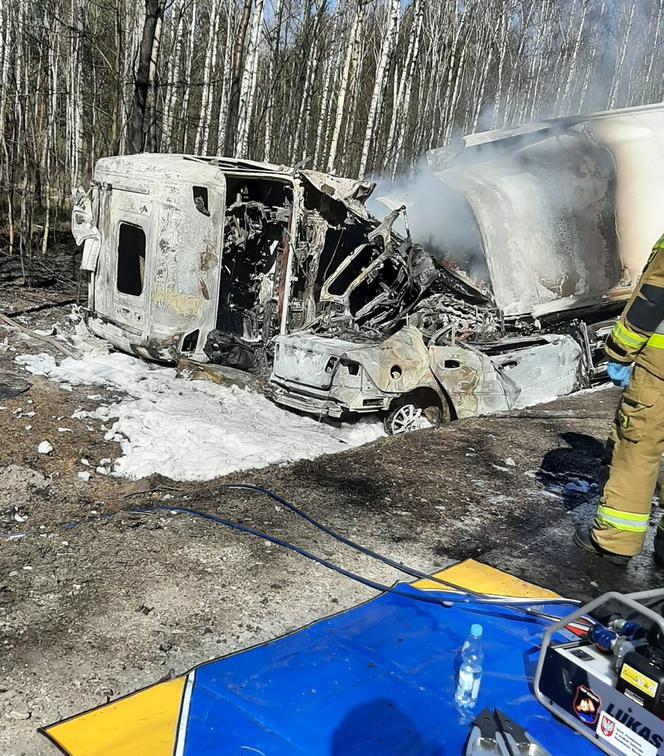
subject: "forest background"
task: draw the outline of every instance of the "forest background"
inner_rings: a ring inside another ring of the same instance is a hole
[[[527,121],[661,101],[664,89],[662,43],[663,0],[140,0],[0,0],[0,228],[10,252],[48,251],[50,234],[67,212],[71,190],[88,182],[95,162],[100,156],[145,151],[234,156],[291,165],[299,164],[344,175],[395,179],[409,173],[428,149],[447,146],[462,134],[517,125]]]

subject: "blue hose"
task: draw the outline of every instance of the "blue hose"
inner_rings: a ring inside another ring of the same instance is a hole
[[[187,514],[219,524],[236,531],[255,536],[305,557],[361,584],[380,592],[388,592],[402,597],[449,608],[453,605],[452,601],[438,598],[430,595],[405,592],[372,580],[337,565],[304,549],[279,538],[247,526],[201,511],[183,507],[163,505],[151,505],[151,506],[132,509],[132,513],[146,513],[157,511],[177,512]]]
[[[438,581],[461,592],[458,598],[452,596],[442,599],[423,592],[406,592],[370,579],[346,569],[303,548],[277,537],[258,530],[206,512],[184,507],[164,505],[151,505],[146,507],[135,508],[129,511],[136,513],[147,513],[159,511],[183,513],[222,525],[232,530],[254,536],[287,549],[376,591],[389,593],[405,598],[448,608],[457,603],[468,602],[474,595],[465,589],[443,581]],[[477,594],[483,602],[501,606],[529,616],[534,619],[545,619],[549,621],[558,621],[558,617],[551,616],[525,606],[520,603],[514,603],[509,599],[500,599],[483,594]],[[570,600],[530,600],[530,603],[564,603]],[[265,489],[266,495],[281,498]],[[374,556],[370,549],[362,552]],[[425,573],[421,573],[425,579],[432,579]],[[349,541],[349,545],[353,545],[353,541]],[[245,484],[248,489],[252,486]]]
[[[247,490],[259,493],[269,497],[309,523],[314,527],[354,550],[379,561],[410,576],[431,581],[481,601],[492,603],[508,604],[512,606],[525,603],[542,605],[567,603],[579,606],[579,601],[564,598],[556,599],[513,599],[505,598],[497,599],[491,596],[456,584],[397,561],[359,544],[313,518],[300,508],[268,489],[252,484],[240,483],[238,484],[222,484],[219,488],[230,490]],[[535,614],[534,610],[528,614]]]

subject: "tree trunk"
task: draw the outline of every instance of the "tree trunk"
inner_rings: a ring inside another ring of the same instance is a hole
[[[522,24],[521,37],[513,66],[519,74],[518,89],[517,82],[513,81],[507,92],[505,106],[505,122],[512,123],[515,121],[514,102],[520,100],[524,100],[522,89],[524,76],[523,71],[526,67],[524,59],[524,52],[526,48],[526,42],[530,43],[532,39],[532,35],[530,32],[530,26],[533,13],[535,8],[535,4],[531,3],[525,16],[522,15]]]
[[[216,154],[219,155],[223,153],[226,136],[228,108],[228,100],[230,92],[231,80],[231,56],[232,52],[231,43],[232,35],[233,9],[232,4],[229,2],[227,6],[227,16],[224,49],[222,88],[220,93],[218,114],[217,133]]]
[[[48,51],[48,71],[49,81],[47,97],[47,117],[46,132],[43,149],[44,179],[44,223],[41,248],[41,252],[44,256],[47,251],[50,226],[51,192],[51,147],[56,144],[56,134],[55,129],[57,106],[58,58],[56,47],[58,43],[57,35],[53,35],[53,39]]]
[[[158,63],[161,40],[161,35],[163,23],[163,13],[157,21],[152,49],[149,76],[149,89],[150,97],[149,120],[147,132],[148,142],[148,150],[155,153],[158,149],[157,130],[158,80]]]
[[[239,108],[241,79],[243,69],[242,64],[245,41],[252,5],[252,0],[243,0],[243,7],[239,25],[234,44],[233,53],[231,85],[229,100],[224,151],[227,156],[235,155],[235,145],[237,132]]]
[[[207,147],[209,124],[209,114],[211,94],[214,78],[214,69],[216,62],[216,53],[218,41],[219,0],[212,0],[211,10],[208,27],[209,28],[203,72],[203,81],[201,102],[195,142],[195,154],[205,154]]]
[[[337,102],[335,121],[329,150],[327,168],[328,172],[333,172],[336,160],[338,144],[345,111],[345,104],[352,66],[357,54],[358,38],[358,33],[364,8],[364,0],[357,0],[357,4],[349,34],[346,54]]]
[[[238,123],[237,144],[235,155],[241,157],[247,157],[249,135],[257,77],[257,62],[259,38],[263,15],[264,0],[256,0],[249,38],[249,42],[242,79],[238,112]]]
[[[330,107],[330,95],[331,83],[333,78],[334,58],[332,54],[328,59],[323,77],[323,83],[319,119],[319,128],[317,133],[316,144],[314,152],[313,167],[318,169],[322,161],[322,156],[325,150],[327,143],[327,136],[329,123]]]
[[[175,107],[180,86],[180,67],[182,52],[184,17],[184,10],[182,6],[182,0],[175,0],[172,11],[175,16],[175,25],[174,38],[171,45],[171,53],[167,64],[166,92],[163,117],[161,147],[162,151],[172,151],[173,118],[173,112]]]
[[[507,54],[508,16],[511,20],[511,9],[509,3],[503,3],[500,15],[500,31],[498,47],[498,76],[492,121],[492,127],[497,128],[500,122],[501,108],[502,100],[505,62]]]
[[[597,49],[599,42],[597,39],[592,45],[590,58],[586,66],[586,73],[579,98],[579,110],[583,111],[586,107],[587,97],[591,80],[596,67]],[[606,6],[605,0],[602,0],[597,23],[598,28],[602,28],[602,24]]]
[[[76,33],[71,35],[70,57],[68,71],[69,84],[68,109],[68,133],[70,180],[70,191],[74,190],[80,183],[82,144],[82,131],[81,108],[82,103],[81,78],[82,49],[84,26],[84,9],[79,0],[71,0],[71,28],[76,30]]]
[[[624,62],[634,21],[637,0],[632,0],[626,25],[621,47],[616,59],[612,84],[609,96],[608,109],[615,109],[618,96],[620,83],[622,79]]]
[[[327,0],[316,0],[316,13],[312,26],[310,37],[311,42],[307,45],[305,56],[307,61],[304,80],[304,87],[300,101],[296,125],[289,151],[290,158],[294,163],[296,159],[303,160],[307,159],[308,133],[309,123],[315,78],[318,70],[321,54],[320,27]]]
[[[581,18],[579,24],[570,62],[567,67],[567,73],[564,91],[562,97],[560,110],[564,112],[571,110],[571,91],[573,82],[578,79],[577,65],[582,42],[585,25],[590,3],[590,0],[582,0]]]
[[[413,69],[412,65],[416,49],[419,45],[419,36],[421,29],[421,18],[422,0],[412,0],[412,17],[405,63],[399,81],[398,90],[393,98],[393,108],[383,167],[387,167],[387,163],[391,162],[391,176],[396,175],[396,168],[400,126],[405,116],[404,114],[407,108],[406,101],[406,93],[410,86],[410,73]],[[395,76],[395,89],[396,87],[396,74]]]
[[[454,12],[456,19],[456,29],[450,51],[450,57],[448,65],[448,72],[442,111],[443,115],[443,126],[446,128],[450,118],[450,104],[458,73],[457,57],[459,50],[461,35],[465,28],[466,20],[465,12],[460,18],[455,4]]]
[[[9,70],[12,48],[12,24],[9,8],[4,8],[4,0],[0,0],[0,44],[2,52],[0,56],[0,188],[4,189],[0,194],[7,196],[7,215],[10,232],[12,227],[12,188],[10,184],[9,169],[9,154],[5,134],[6,123],[5,119],[7,98],[9,83]],[[3,208],[0,204],[0,215]],[[10,236],[10,246],[12,240]]]
[[[486,57],[480,78],[480,83],[476,100],[476,105],[471,128],[471,132],[474,133],[477,131],[481,114],[489,71],[492,62],[493,48],[489,39],[488,41]]]
[[[150,74],[155,35],[163,13],[162,0],[145,0],[145,18],[141,43],[140,45],[138,65],[135,77],[130,124],[129,144],[131,153],[139,153],[143,151],[144,145],[144,131],[145,113],[150,81]]]
[[[119,154],[124,154],[129,144],[129,125],[131,116],[134,88],[136,61],[138,57],[141,42],[145,13],[145,4],[131,5],[128,6],[134,14],[132,19],[131,12],[127,17],[127,23],[126,28],[130,30],[128,43],[126,33],[123,53],[124,57],[123,64],[122,106],[123,118],[122,132],[119,139]]]
[[[654,35],[649,28],[649,41],[650,53],[644,79],[646,83],[650,82],[652,78],[652,73],[656,54],[658,53],[660,32],[661,32],[662,17],[664,6],[664,0],[657,0],[657,11],[654,23]]]
[[[189,118],[189,105],[194,53],[194,47],[197,24],[197,2],[192,3],[192,13],[191,24],[189,32],[189,42],[187,50],[186,72],[184,84],[184,92],[181,112],[183,125],[182,132],[182,142],[181,151],[187,152],[187,142]]]
[[[338,150],[341,159],[337,161],[339,170],[346,174],[356,172],[356,166],[359,155],[354,156],[352,151],[356,119],[361,106],[357,102],[361,90],[363,61],[365,52],[365,20],[367,3],[364,3],[357,33],[357,43],[352,61],[349,79],[352,84],[350,91],[350,96],[347,100],[346,107],[347,115],[341,137],[340,146]]]
[[[412,89],[419,52],[423,20],[424,4],[416,0],[414,8],[413,28],[411,32],[410,58],[405,73],[405,83],[403,99],[403,106],[397,132],[395,152],[392,167],[392,178],[396,176],[402,151],[410,113],[410,102]]]
[[[276,88],[274,80],[277,61],[279,53],[279,46],[281,31],[283,0],[275,0],[273,10],[275,21],[274,34],[275,38],[274,45],[274,50],[270,52],[267,77],[267,83],[268,89],[265,116],[265,133],[263,157],[264,161],[270,161],[272,152],[273,115],[274,109],[274,101]]]
[[[115,83],[113,91],[111,117],[111,134],[110,136],[111,148],[114,153],[118,153],[121,129],[122,119],[123,75],[122,63],[125,44],[124,33],[124,25],[125,13],[124,0],[116,0],[115,7],[115,55],[114,59],[115,69]]]

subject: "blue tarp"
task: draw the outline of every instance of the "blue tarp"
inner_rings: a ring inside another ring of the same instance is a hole
[[[452,595],[438,594],[455,602],[450,609],[387,593],[367,603],[321,621],[288,636],[196,668],[188,704],[183,711],[184,756],[223,754],[279,756],[302,754],[309,756],[439,756],[462,753],[472,719],[456,709],[454,695],[457,652],[475,621],[483,625],[485,654],[484,672],[477,708],[499,708],[518,723],[553,754],[597,754],[593,745],[553,718],[534,698],[532,684],[539,646],[546,623],[498,606],[462,601]],[[546,612],[563,615],[570,612],[569,605],[546,606]],[[417,593],[417,589],[400,584],[399,590]]]

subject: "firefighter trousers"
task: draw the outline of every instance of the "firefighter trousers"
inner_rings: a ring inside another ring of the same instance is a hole
[[[664,381],[636,363],[629,385],[623,392],[609,439],[610,461],[608,474],[593,526],[593,535],[601,547],[608,551],[625,556],[634,556],[641,552],[648,527],[653,495],[660,469],[661,458],[664,451]]]

